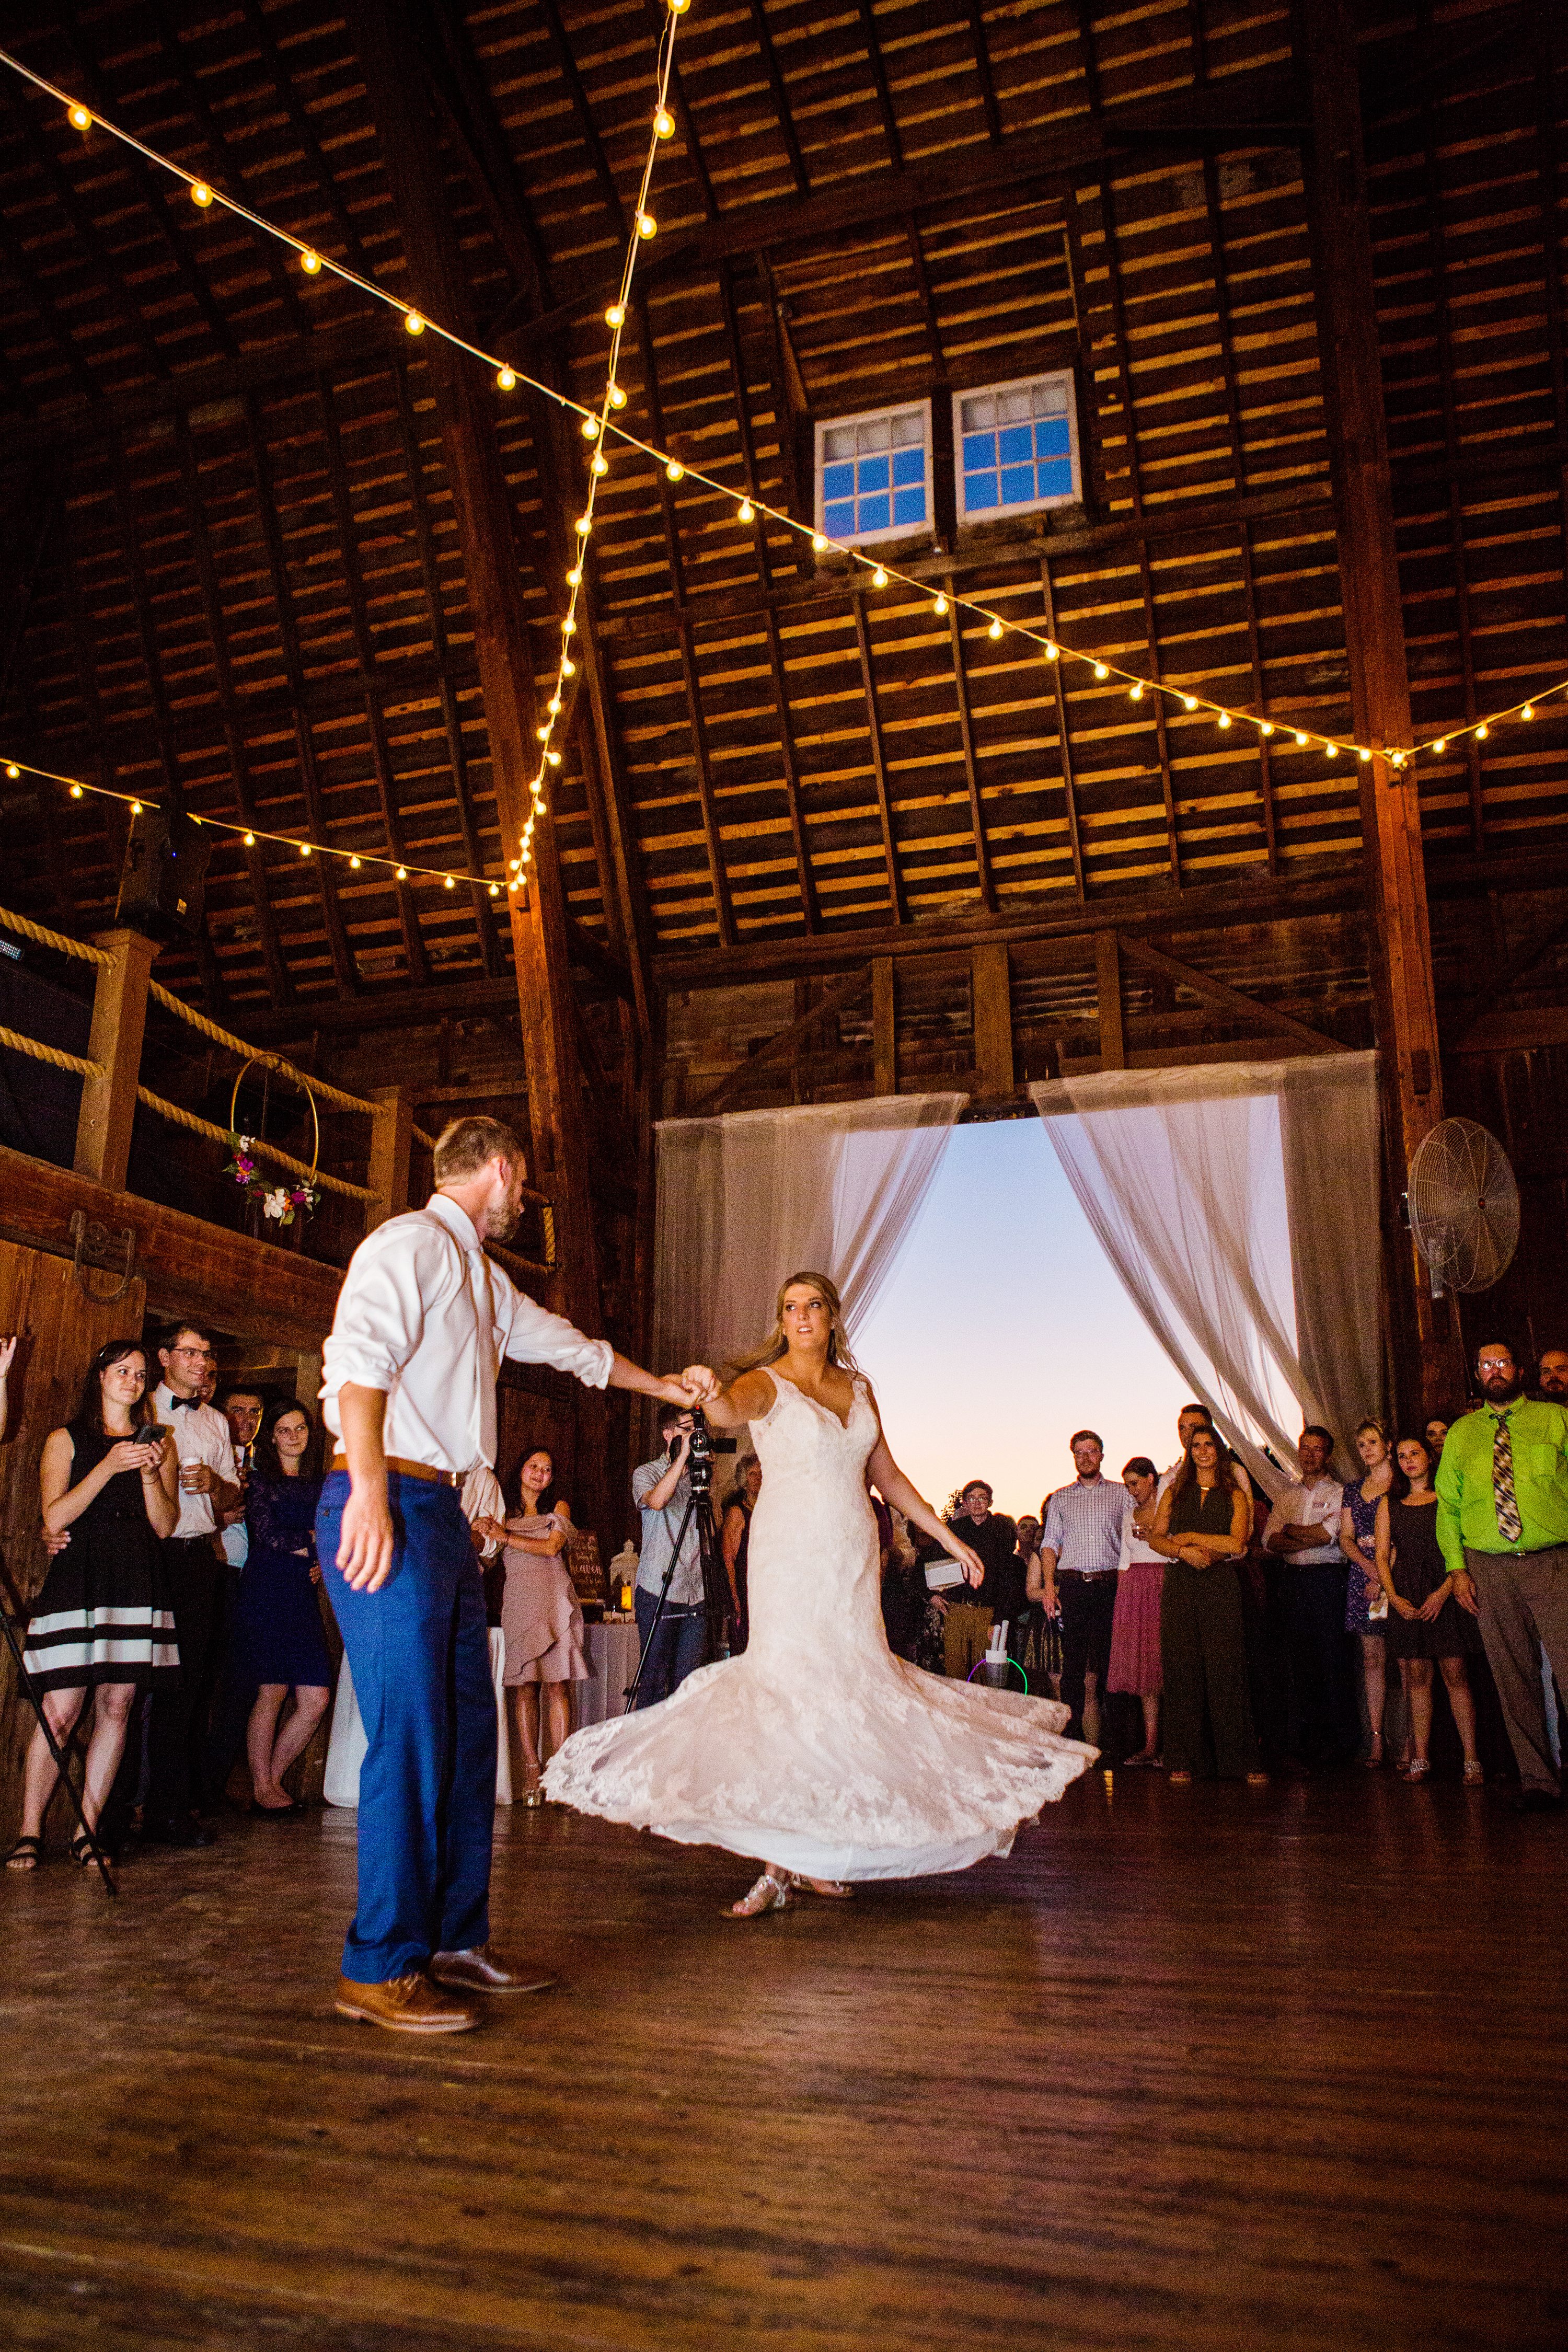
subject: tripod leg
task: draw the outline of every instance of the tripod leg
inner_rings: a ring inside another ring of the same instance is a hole
[[[55,1763],[58,1784],[65,1788],[80,1831],[92,1848],[92,1857],[108,1894],[117,1896],[118,1888],[98,1840],[88,1823],[79,1793],[69,1775],[68,1751],[62,1748],[26,1668],[22,1647],[10,1615],[0,1610],[0,1623],[16,1666],[18,1686],[36,1717]]]

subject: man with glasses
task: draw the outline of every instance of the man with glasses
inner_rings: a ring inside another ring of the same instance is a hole
[[[1517,1809],[1528,1812],[1555,1811],[1562,1805],[1562,1774],[1549,1738],[1540,1653],[1542,1649],[1561,1689],[1568,1690],[1568,1411],[1561,1404],[1527,1399],[1519,1361],[1507,1343],[1486,1343],[1478,1350],[1477,1370],[1484,1403],[1451,1425],[1436,1470],[1437,1534],[1457,1602],[1478,1619],[1521,1780]]]
[[[1054,1492],[1047,1500],[1037,1566],[1029,1571],[1029,1597],[1042,1601],[1047,1617],[1060,1611],[1062,1651],[1061,1699],[1071,1710],[1066,1736],[1100,1744],[1100,1699],[1109,1668],[1122,1529],[1134,1507],[1125,1486],[1102,1477],[1103,1444],[1098,1433],[1086,1429],[1076,1432],[1069,1442],[1077,1475],[1072,1485]]]
[[[174,1534],[162,1548],[181,1662],[180,1686],[153,1701],[149,1739],[149,1782],[142,1830],[143,1842],[185,1847],[205,1846],[213,1841],[195,1817],[198,1807],[211,1801],[204,1769],[209,1718],[223,1660],[225,1572],[213,1542],[222,1517],[240,1500],[240,1489],[229,1425],[223,1413],[203,1399],[215,1361],[210,1339],[200,1328],[183,1322],[171,1328],[158,1352],[164,1377],[153,1395],[159,1425],[172,1431],[179,1462],[180,1514]]]

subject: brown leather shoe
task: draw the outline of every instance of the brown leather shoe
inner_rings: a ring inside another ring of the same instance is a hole
[[[558,1980],[554,1973],[531,1963],[505,1957],[489,1944],[462,1951],[435,1953],[429,1964],[429,1974],[438,1984],[475,1991],[540,1991],[554,1986]]]
[[[335,2007],[339,2013],[395,2032],[415,2034],[454,2032],[474,2028],[479,2021],[470,2008],[438,1990],[422,1972],[414,1972],[398,1979],[378,1983],[359,1983],[341,1976]]]

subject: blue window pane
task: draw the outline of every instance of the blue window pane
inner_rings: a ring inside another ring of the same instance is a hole
[[[894,453],[892,478],[895,488],[913,484],[923,484],[925,473],[925,460],[923,448],[908,448]]]
[[[889,498],[884,494],[868,498],[862,498],[859,503],[858,530],[863,533],[885,530],[890,527]]]
[[[1000,477],[1001,501],[1007,505],[1025,503],[1033,500],[1037,494],[1035,485],[1035,467],[1031,465],[1003,468]]]
[[[1070,450],[1069,426],[1066,416],[1037,421],[1034,428],[1036,454],[1041,457],[1068,457]]]
[[[965,471],[977,470],[994,466],[996,462],[995,435],[992,434],[974,434],[963,436],[963,461]]]
[[[828,536],[840,540],[852,539],[855,530],[855,509],[852,501],[826,504],[824,513],[824,530]]]
[[[1005,428],[999,434],[1000,448],[1000,461],[1005,465],[1016,465],[1029,461],[1033,455],[1031,428],[1027,425],[1017,425]]]
[[[998,502],[998,481],[995,472],[964,473],[966,513],[996,508]]]
[[[826,464],[823,470],[823,491],[826,499],[847,499],[852,497],[854,489],[854,468],[851,463]]]
[[[1074,494],[1070,460],[1060,459],[1040,464],[1038,470],[1038,496],[1042,498],[1070,497]]]
[[[904,526],[920,524],[924,521],[926,513],[925,489],[922,484],[917,487],[902,488],[895,492],[893,499],[893,520],[896,525]]]
[[[889,488],[889,460],[886,455],[860,457],[858,466],[858,489],[862,496],[868,492],[884,491]]]

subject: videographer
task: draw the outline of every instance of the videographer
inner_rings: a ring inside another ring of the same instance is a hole
[[[667,1451],[637,1467],[632,1480],[633,1496],[641,1511],[642,1536],[635,1605],[639,1641],[647,1646],[663,1582],[691,1492],[688,1464],[696,1416],[668,1403],[660,1412],[658,1427]],[[704,1597],[697,1510],[711,1510],[710,1500],[702,1498],[689,1523],[637,1698],[639,1710],[667,1698],[703,1662],[706,1643]]]

